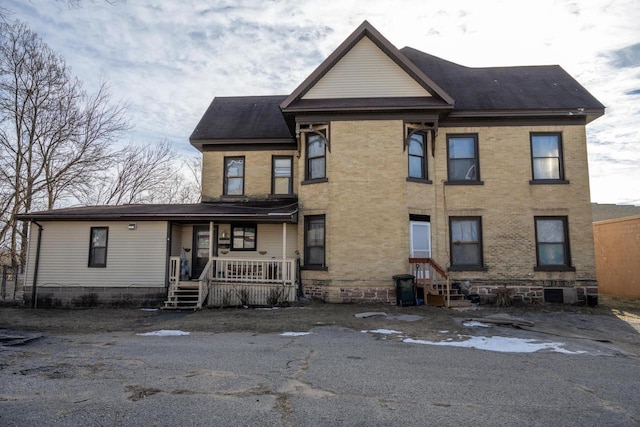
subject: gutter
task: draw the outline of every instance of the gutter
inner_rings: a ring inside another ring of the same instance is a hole
[[[31,308],[36,308],[37,284],[39,265],[41,249],[41,239],[43,228],[40,224],[33,220],[32,219],[32,223],[38,226],[38,239],[37,243],[35,263],[33,277],[32,291],[31,304]]]

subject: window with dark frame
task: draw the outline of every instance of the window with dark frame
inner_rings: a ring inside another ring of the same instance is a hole
[[[478,148],[478,140],[477,135],[447,135],[447,155],[448,183],[481,183],[480,178]]]
[[[408,174],[409,178],[421,179],[426,180],[428,179],[426,135],[424,133],[416,132],[410,135],[408,143]]]
[[[293,177],[292,173],[293,169],[293,156],[272,156],[272,194],[277,195],[289,195],[293,193]]]
[[[90,243],[88,267],[95,268],[105,268],[107,264],[108,229],[108,227],[91,227],[90,232]]]
[[[325,267],[325,215],[317,215],[315,216],[305,216],[304,221],[305,228],[304,243],[304,264],[305,268],[312,269],[314,268],[319,269]]]
[[[563,270],[572,269],[571,265],[570,256],[568,232],[568,222],[567,217],[561,216],[557,217],[535,217],[536,253],[537,263],[536,270]]]
[[[326,178],[326,143],[325,139],[322,135],[315,133],[306,133],[306,153],[307,157],[306,168],[306,180],[314,180]]]
[[[467,270],[475,270],[483,268],[482,230],[481,217],[449,217],[450,241],[451,269]]]
[[[257,247],[257,224],[231,224],[231,251],[255,251]]]
[[[242,156],[240,157],[224,157],[224,184],[223,195],[244,195],[245,158]]]
[[[531,141],[532,171],[532,180],[545,182],[556,181],[564,181],[564,174],[562,150],[562,141],[560,133],[532,133],[530,137]]]

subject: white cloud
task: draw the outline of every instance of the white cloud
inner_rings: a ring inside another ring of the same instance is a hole
[[[135,142],[158,142],[167,138],[180,152],[194,154],[188,143],[188,137],[214,96],[286,94],[290,92],[364,20],[368,20],[397,47],[409,46],[466,66],[493,66],[559,64],[608,107],[606,115],[588,126],[593,201],[620,202],[640,201],[639,168],[624,162],[640,160],[639,95],[629,94],[640,89],[640,70],[639,65],[622,67],[616,61],[625,49],[639,42],[640,3],[635,0],[598,0],[587,2],[568,0],[511,1],[507,0],[453,0],[447,3],[418,0],[400,0],[392,3],[380,0],[345,0],[336,2],[305,0],[257,1],[194,0],[177,2],[120,1],[112,5],[102,2],[83,1],[81,8],[69,8],[66,2],[7,0],[5,6],[34,30],[57,52],[62,55],[89,90],[95,90],[102,79],[110,83],[116,99],[129,100],[132,123],[136,125],[128,137]]]

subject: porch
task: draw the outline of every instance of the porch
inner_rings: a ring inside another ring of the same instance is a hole
[[[432,258],[409,258],[410,274],[414,275],[418,295],[422,293],[425,304],[430,305],[453,307],[461,307],[470,306],[471,304],[459,290],[451,286],[450,278],[446,270]]]
[[[205,306],[227,307],[232,306],[271,306],[295,301],[297,288],[297,260],[292,258],[278,259],[257,259],[218,257],[212,257],[196,280],[180,280],[180,273],[181,257],[173,256],[170,259],[170,271],[168,297],[164,305],[164,309],[199,309]]]

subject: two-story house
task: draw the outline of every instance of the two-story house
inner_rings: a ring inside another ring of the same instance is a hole
[[[394,274],[411,273],[424,285],[443,277],[484,296],[507,289],[513,298],[539,302],[549,287],[596,292],[596,287],[585,125],[604,113],[604,107],[559,66],[468,68],[407,47],[399,50],[366,21],[288,96],[215,97],[189,139],[203,154],[202,204],[86,207],[25,214],[20,218],[32,221],[27,287],[37,284],[37,294],[59,299],[93,291],[128,298],[144,298],[169,292],[171,301],[178,301],[180,284],[196,283],[200,304],[224,305],[295,297],[297,291],[330,302],[372,301],[395,302]]]

